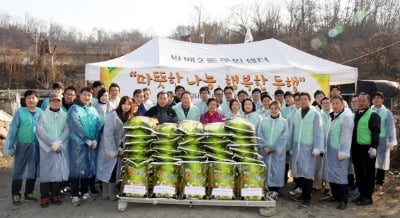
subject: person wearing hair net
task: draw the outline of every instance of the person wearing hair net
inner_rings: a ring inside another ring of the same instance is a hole
[[[327,143],[326,152],[324,156],[324,161],[325,165],[324,168],[327,181],[329,182],[334,200],[339,202],[337,209],[342,210],[346,209],[348,200],[348,168],[350,155],[352,132],[354,125],[353,116],[350,110],[345,110],[343,97],[339,96],[333,96],[331,101],[333,112],[330,113],[331,124],[329,126],[327,136]]]
[[[69,130],[67,122],[67,113],[61,109],[62,101],[62,94],[54,93],[50,95],[49,106],[39,117],[36,127],[36,132],[40,147],[40,178],[41,206],[46,207],[50,205],[50,202],[54,204],[61,205],[60,194],[61,184],[62,180],[67,181],[69,177],[69,169],[67,161],[67,148],[69,136]]]
[[[316,164],[316,157],[320,155],[320,153],[324,152],[324,137],[322,125],[322,119],[320,113],[315,108],[310,106],[311,97],[310,97],[309,93],[302,92],[299,96],[301,109],[294,112],[291,129],[291,134],[289,134],[292,153],[291,166],[293,177],[296,177],[302,191],[301,197],[295,199],[303,201],[300,206],[301,207],[307,208],[310,204],[313,180]]]

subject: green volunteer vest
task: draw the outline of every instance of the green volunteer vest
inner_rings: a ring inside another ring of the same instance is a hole
[[[368,109],[362,116],[359,121],[357,127],[357,143],[361,145],[370,145],[371,143],[371,139],[372,135],[368,125],[369,123],[370,118],[372,114],[373,113],[371,109]]]
[[[19,110],[19,127],[17,133],[17,142],[22,143],[32,143],[35,139],[35,133],[36,129],[35,126],[41,111],[39,108],[36,108],[36,112],[34,116],[30,113],[26,107],[24,107]]]
[[[274,145],[277,140],[281,134],[285,123],[287,121],[281,116],[278,117],[280,118],[273,119],[269,117],[270,118],[266,118],[267,120],[266,122],[262,122],[263,125],[262,126],[264,138],[267,139],[269,145]]]
[[[294,127],[294,131],[293,135],[295,144],[300,142],[300,143],[311,146],[313,144],[314,136],[313,137],[314,128],[313,126],[315,117],[318,112],[310,108],[310,109],[304,118],[302,120],[301,114],[301,110],[296,111],[294,115],[294,119],[293,121]]]
[[[194,105],[193,104],[191,105],[187,115],[187,117],[186,117],[183,109],[181,104],[180,104],[175,107],[175,113],[176,111],[178,121],[187,120],[193,120],[200,121],[198,120],[199,118],[200,110]]]
[[[333,121],[331,123],[330,129],[330,133],[329,144],[332,148],[337,149],[339,148],[341,140],[342,125],[344,117],[344,111],[340,116]]]
[[[241,114],[240,117],[248,120],[254,125],[257,130],[257,128],[259,121],[263,118],[256,112],[252,112],[252,113],[248,115],[244,114]]]

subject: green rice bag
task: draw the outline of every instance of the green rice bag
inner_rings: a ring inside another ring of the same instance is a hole
[[[144,136],[142,137],[150,136],[154,136],[153,131],[151,128],[143,127],[131,127],[127,126],[129,127],[125,127],[125,131],[127,136],[131,137],[135,137]]]
[[[236,135],[255,135],[255,126],[249,120],[242,118],[232,118],[234,119],[227,120],[225,123],[225,128],[230,132],[231,132]]]
[[[122,164],[123,165],[121,173],[122,183],[122,190],[121,192],[126,194],[126,196],[131,197],[148,197],[148,190],[149,178],[148,169],[149,165],[148,165],[151,160],[148,160],[137,163],[128,159],[123,159]]]
[[[235,156],[234,154],[233,159],[238,162],[248,163],[263,164],[265,163],[262,161],[262,157],[259,159],[248,157],[236,155]]]
[[[182,185],[181,198],[184,199],[204,199],[206,196],[207,180],[208,166],[208,162],[190,161],[182,161],[181,164]]]
[[[208,162],[209,161],[225,162],[236,162],[233,159],[229,158],[230,159],[224,158],[222,157],[217,155],[215,156],[212,154],[206,154]]]
[[[205,154],[204,150],[203,149],[199,149],[187,147],[178,147],[179,150],[183,151],[185,156],[204,156]]]
[[[226,136],[227,134],[227,133],[224,128],[225,124],[224,122],[216,122],[214,123],[204,124],[204,133],[208,135],[219,136]]]
[[[151,164],[153,171],[152,181],[153,185],[153,192],[152,197],[159,198],[177,198],[178,191],[177,186],[178,188],[178,180],[180,173],[181,167],[179,162],[152,162]]]
[[[243,150],[236,148],[230,148],[231,151],[235,153],[235,154],[239,156],[246,157],[258,160],[261,160],[262,158],[262,157],[259,153],[255,152],[252,152],[247,150]]]
[[[129,126],[134,127],[132,126],[142,127],[153,128],[158,124],[158,120],[156,119],[144,116],[136,116],[130,119],[126,122],[125,126]]]
[[[168,149],[160,147],[155,148],[153,150],[157,152],[157,155],[164,156],[174,156],[182,154],[180,150],[176,150]]]
[[[213,147],[207,146],[203,146],[206,151],[207,149],[207,154],[210,154],[216,157],[224,159],[231,159],[233,155],[234,154],[230,151],[225,149],[221,149]]]
[[[150,157],[157,162],[175,162],[182,161],[182,159],[172,156],[168,155],[166,155],[154,154]]]
[[[153,151],[154,150],[124,150],[123,154],[123,158],[134,159],[141,159],[139,160],[148,159],[150,157]]]
[[[168,140],[182,135],[178,130],[177,125],[176,123],[164,123],[156,126],[154,129],[159,140]]]
[[[175,151],[178,144],[179,137],[175,137],[177,138],[166,140],[157,140],[153,141],[152,146],[154,148],[160,148],[171,149],[175,149]]]
[[[229,149],[238,149],[242,151],[253,152],[258,152],[259,144],[228,144]]]
[[[209,195],[211,199],[226,200],[236,199],[235,187],[236,169],[236,163],[222,162],[215,162],[211,161],[213,162],[209,162]]]
[[[125,145],[124,149],[127,150],[148,150],[151,146],[151,144],[152,140],[151,140],[147,142],[126,142]]]
[[[179,122],[177,127],[180,131],[186,135],[199,135],[203,134],[203,125],[202,123],[198,121],[188,120],[184,120],[180,122]]]
[[[150,135],[146,136],[136,136],[126,135],[125,142],[128,143],[128,142],[131,143],[144,143],[149,144],[153,141],[155,140],[155,136]]]
[[[238,194],[244,200],[265,200],[265,194],[266,166],[265,164],[243,163],[238,163],[239,175],[237,180]]]
[[[257,142],[257,137],[251,136],[236,136],[236,135],[230,138],[230,140],[231,140],[233,144],[256,144]]]
[[[206,155],[200,156],[191,156],[185,155],[183,156],[176,156],[173,158],[177,158],[182,160],[183,161],[196,161],[203,162],[207,160],[207,156]]]

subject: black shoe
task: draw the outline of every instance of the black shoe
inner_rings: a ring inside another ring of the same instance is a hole
[[[25,201],[37,202],[39,200],[35,197],[34,197],[33,193],[31,193],[24,196]]]
[[[298,207],[304,208],[308,208],[310,204],[310,200],[303,200],[300,206]]]
[[[351,200],[351,202],[357,203],[358,202],[363,198],[360,196],[359,196],[356,198]]]
[[[369,199],[363,198],[355,204],[359,205],[357,206],[364,206],[368,205],[373,204],[373,203],[372,199]]]
[[[91,187],[90,189],[90,193],[93,195],[97,195],[99,193],[95,187]]]
[[[347,208],[347,203],[343,201],[340,201],[337,207],[335,207],[339,210],[343,210]]]

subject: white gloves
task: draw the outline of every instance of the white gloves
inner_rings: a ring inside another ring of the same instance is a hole
[[[118,148],[117,156],[121,156],[120,157],[123,155],[123,150],[124,152],[123,148],[119,147]]]
[[[264,150],[266,154],[271,154],[273,152],[270,148],[266,147],[264,147]]]
[[[345,159],[345,155],[339,153],[338,156],[338,160],[341,161]]]
[[[372,147],[370,147],[368,151],[368,153],[370,157],[371,158],[375,158],[376,156],[376,149]]]
[[[97,147],[97,141],[95,140],[88,140],[84,143],[87,144],[90,149],[95,150]]]
[[[63,142],[59,141],[54,141],[56,142],[53,142],[50,146],[52,150],[52,151],[57,152],[61,151],[61,143]]]
[[[91,149],[95,150],[97,147],[97,142],[98,141],[94,140],[93,139]]]
[[[321,155],[320,154],[320,150],[318,149],[313,149],[312,154],[312,155],[317,156]]]

